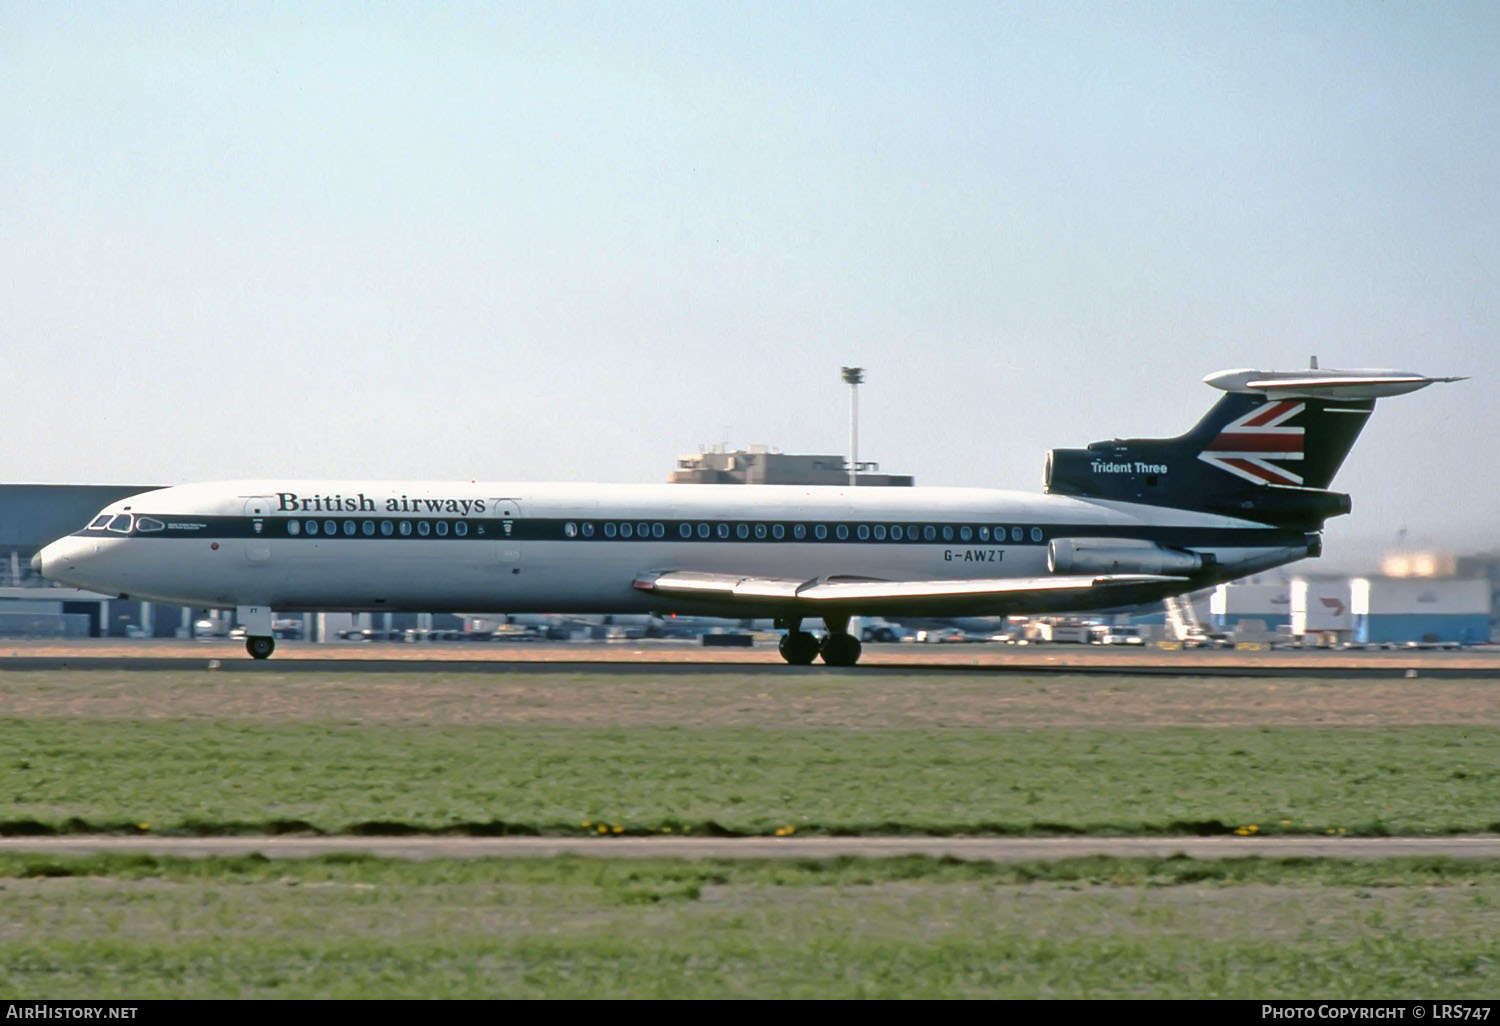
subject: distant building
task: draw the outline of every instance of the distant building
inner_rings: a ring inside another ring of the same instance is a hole
[[[669,482],[680,484],[747,484],[848,486],[849,482],[849,465],[842,455],[781,454],[762,445],[752,445],[748,450],[727,450],[719,446],[678,458],[678,468],[669,477]],[[914,484],[913,476],[876,473],[879,463],[861,461],[858,465],[857,486],[890,486],[909,487]]]
[[[1492,586],[1488,579],[1398,578],[1353,578],[1350,583],[1350,605],[1356,640],[1363,643],[1404,643],[1413,642],[1474,644],[1489,642]]]
[[[1210,621],[1217,630],[1230,633],[1254,629],[1245,621],[1258,621],[1262,633],[1274,633],[1290,624],[1292,617],[1292,601],[1288,583],[1279,580],[1266,583],[1255,581],[1242,581],[1220,584],[1215,588],[1210,600]]]

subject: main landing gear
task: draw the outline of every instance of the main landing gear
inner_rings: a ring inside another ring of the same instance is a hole
[[[809,665],[820,655],[828,666],[854,666],[863,650],[860,641],[848,632],[849,615],[824,617],[824,622],[829,634],[820,642],[815,635],[801,630],[801,617],[779,618],[774,621],[776,626],[788,630],[779,643],[779,651],[785,661],[793,665]]]
[[[274,637],[264,636],[251,636],[246,638],[246,649],[249,655],[255,659],[262,660],[269,658],[273,652],[275,647]]]

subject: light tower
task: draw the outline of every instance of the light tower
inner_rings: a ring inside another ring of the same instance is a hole
[[[857,485],[858,464],[857,455],[857,388],[862,382],[864,373],[862,367],[841,367],[842,380],[851,387],[850,423],[850,460],[849,471],[851,488]]]

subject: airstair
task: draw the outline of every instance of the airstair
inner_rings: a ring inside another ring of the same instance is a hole
[[[1179,641],[1186,639],[1191,631],[1201,632],[1201,625],[1189,595],[1167,597],[1164,601],[1166,612],[1166,622],[1169,634],[1172,639]]]

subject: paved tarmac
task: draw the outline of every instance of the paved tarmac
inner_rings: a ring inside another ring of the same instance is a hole
[[[690,641],[650,639],[624,642],[518,643],[281,643],[271,660],[250,660],[241,642],[87,639],[67,642],[0,642],[0,670],[129,670],[150,671],[220,669],[263,673],[330,672],[607,673],[738,673],[759,669],[784,673],[976,672],[1079,673],[1148,675],[1361,678],[1406,677],[1500,678],[1500,647],[1454,651],[1414,650],[1375,651],[1331,650],[1195,650],[1065,645],[1012,646],[996,644],[866,645],[859,665],[853,668],[789,667],[780,659],[773,642],[759,640],[753,648],[709,648]]]
[[[979,861],[1043,861],[1099,855],[1122,857],[1188,857],[1193,859],[1316,857],[1367,859],[1399,857],[1500,858],[1500,835],[1477,836],[1352,838],[1348,837],[1096,837],[996,838],[870,837],[698,838],[676,837],[411,837],[389,838],[333,837],[249,837],[193,838],[77,836],[73,837],[0,837],[0,853],[79,855],[103,853],[142,853],[191,857],[261,855],[270,858],[306,858],[343,852],[404,859],[551,857],[561,855],[644,858],[833,858],[843,856],[886,857],[921,855]]]

